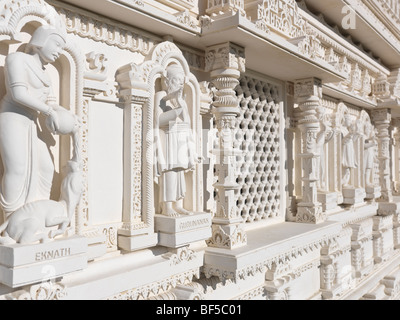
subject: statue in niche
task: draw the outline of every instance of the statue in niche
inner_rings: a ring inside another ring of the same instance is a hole
[[[38,126],[38,118],[40,113],[46,115],[46,127],[53,134],[71,134],[74,145],[74,154],[69,166],[74,168],[75,175],[79,174],[80,162],[80,152],[78,144],[79,119],[69,111],[49,100],[51,89],[50,79],[46,72],[45,65],[53,63],[58,59],[66,44],[66,32],[62,27],[40,26],[34,33],[24,52],[11,53],[7,57],[5,63],[5,78],[6,94],[0,104],[0,153],[4,169],[0,189],[0,204],[5,214],[5,225],[0,228],[5,229],[8,223],[17,218],[12,215],[21,215],[18,210],[29,211],[25,215],[39,216],[46,214],[35,210],[45,210],[42,205],[33,204],[38,201],[49,201],[54,172],[54,164],[48,147],[41,137],[40,130],[47,130]],[[31,219],[8,227],[23,232],[23,228],[35,222]],[[32,238],[28,241],[21,241],[25,243],[36,240]],[[61,229],[65,230],[65,221]],[[37,240],[44,241],[45,236]],[[60,200],[59,205],[65,207]],[[79,196],[81,191],[75,191]],[[17,243],[21,239],[14,239]]]
[[[351,169],[357,168],[358,166],[357,160],[355,154],[354,145],[354,141],[359,137],[355,130],[351,116],[348,113],[344,115],[344,125],[342,128],[343,139],[342,140],[342,163],[344,170],[344,174],[342,180],[342,187],[349,187]]]
[[[325,108],[319,106],[318,111],[321,129],[317,136],[316,143],[316,147],[319,154],[319,158],[317,168],[318,172],[317,189],[322,191],[326,191],[325,162],[325,144],[329,142],[333,137],[335,132],[332,128],[330,116],[325,112]]]
[[[200,161],[196,151],[195,143],[191,127],[191,120],[187,104],[185,100],[185,76],[183,68],[179,65],[174,63],[168,66],[162,80],[162,91],[156,93],[155,98],[155,152],[156,156],[155,163],[155,176],[158,177],[159,191],[159,198],[161,205],[161,213],[170,217],[177,217],[181,214],[190,215],[194,213],[187,210],[183,207],[183,201],[186,192],[185,173],[186,171],[195,169],[196,162]]]
[[[375,159],[376,158],[375,149],[377,145],[377,138],[375,134],[375,131],[371,123],[367,122],[365,125],[365,131],[364,154],[364,161],[365,183],[366,187],[373,187],[374,183],[373,182],[373,171]]]

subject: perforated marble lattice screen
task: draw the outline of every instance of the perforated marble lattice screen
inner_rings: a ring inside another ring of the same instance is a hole
[[[238,118],[238,128],[235,133],[234,148],[242,151],[242,155],[237,157],[237,182],[241,188],[236,192],[237,208],[246,222],[253,222],[278,216],[280,212],[280,144],[281,90],[280,86],[246,76],[240,78],[240,85],[235,89],[240,101],[240,114]]]

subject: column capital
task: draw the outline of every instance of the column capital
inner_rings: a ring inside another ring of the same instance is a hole
[[[391,113],[390,109],[386,108],[382,109],[372,110],[371,112],[372,120],[376,123],[387,123],[389,124],[391,120]]]
[[[206,63],[205,70],[209,72],[210,71],[222,70],[231,69],[236,70],[240,72],[245,72],[245,49],[242,47],[231,42],[225,42],[225,43],[214,45],[207,48],[206,53],[205,59]]]
[[[294,95],[296,99],[304,98],[308,98],[314,96],[319,98],[320,100],[322,97],[322,82],[320,79],[313,77],[309,77],[311,78],[300,79],[295,81],[294,88]]]

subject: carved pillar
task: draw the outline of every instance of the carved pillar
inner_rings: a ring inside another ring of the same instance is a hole
[[[212,82],[216,88],[213,112],[218,130],[219,142],[218,148],[213,151],[216,157],[216,170],[218,179],[214,186],[217,191],[217,196],[216,211],[212,227],[212,238],[207,242],[208,246],[232,249],[247,244],[247,238],[245,233],[243,220],[240,214],[237,210],[235,198],[235,191],[239,186],[236,182],[235,164],[237,152],[233,147],[234,131],[237,124],[236,118],[239,113],[238,99],[234,90],[239,83],[240,73],[245,71],[244,49],[231,43],[225,43],[220,45],[209,47],[206,54],[206,70],[211,72],[211,76]]]
[[[301,152],[298,156],[302,158],[302,200],[298,205],[296,219],[297,222],[318,223],[325,220],[322,210],[322,206],[317,200],[317,187],[316,183],[319,178],[317,175],[318,169],[318,161],[319,157],[316,145],[317,135],[320,130],[320,124],[317,115],[317,109],[320,104],[320,100],[322,96],[321,80],[314,78],[309,78],[296,81],[295,86],[295,97],[301,111],[298,126],[302,133],[302,141],[303,143]]]
[[[393,135],[393,166],[394,174],[393,178],[394,182],[394,188],[393,193],[397,195],[400,195],[400,119],[392,119],[392,124],[395,130],[395,132]]]
[[[391,184],[390,156],[390,135],[389,130],[391,119],[390,109],[381,109],[372,111],[372,117],[376,127],[378,131],[378,152],[379,168],[379,172],[381,191],[381,200],[387,202],[392,202],[393,198]]]
[[[372,118],[378,131],[378,149],[379,171],[379,175],[381,190],[381,197],[379,200],[379,206],[377,216],[373,217],[374,221],[374,257],[375,263],[379,263],[387,258],[391,253],[395,244],[393,229],[393,223],[395,223],[400,211],[400,203],[393,202],[392,187],[390,155],[390,145],[391,139],[389,130],[391,121],[391,116],[390,109],[380,109],[372,111]]]
[[[320,268],[320,273],[321,291],[323,299],[330,299],[340,295],[343,292],[351,286],[351,274],[352,276],[350,245],[349,246],[352,231],[350,227],[344,227],[341,231],[336,239],[321,247],[321,255],[320,259],[321,263]]]

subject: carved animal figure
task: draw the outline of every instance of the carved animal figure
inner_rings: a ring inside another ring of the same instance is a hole
[[[4,232],[4,236],[0,238],[0,244],[10,244],[17,243],[24,244],[33,243],[37,241],[46,242],[50,240],[56,236],[64,233],[70,222],[75,209],[79,202],[83,189],[83,184],[82,173],[78,162],[74,161],[69,161],[66,168],[66,175],[62,182],[60,201],[46,200],[35,201],[26,204],[11,214],[11,215],[0,227],[0,233]],[[58,226],[58,229],[46,233],[46,228]]]

